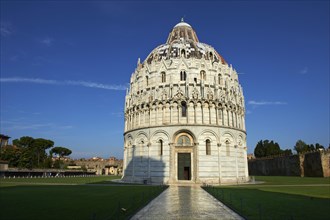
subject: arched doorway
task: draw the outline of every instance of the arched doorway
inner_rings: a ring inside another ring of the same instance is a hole
[[[192,135],[188,132],[182,131],[183,132],[179,132],[175,135],[174,144],[174,149],[175,165],[175,169],[173,169],[176,182],[177,181],[193,181],[196,176],[195,162],[194,143],[194,139]]]
[[[191,153],[178,153],[178,164],[177,166],[178,168],[177,172],[177,176],[178,180],[191,180]]]

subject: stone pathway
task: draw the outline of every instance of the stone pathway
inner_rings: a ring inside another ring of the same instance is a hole
[[[198,186],[170,186],[170,187],[130,219],[136,220],[143,219],[189,219],[223,219],[227,220],[232,219],[243,219],[243,218],[228,208],[223,204],[210,195]]]

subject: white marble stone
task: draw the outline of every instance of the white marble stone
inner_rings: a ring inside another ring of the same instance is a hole
[[[137,67],[131,77],[130,86],[125,99],[124,167],[123,181],[142,182],[146,180],[152,183],[176,183],[180,180],[196,183],[234,183],[248,181],[246,150],[245,112],[243,91],[238,81],[238,76],[236,70],[224,60],[214,48],[198,41],[197,35],[190,25],[176,25],[171,32],[166,43],[157,47],[152,51],[143,63],[138,62]],[[179,158],[181,154],[190,155],[190,161],[182,162]]]

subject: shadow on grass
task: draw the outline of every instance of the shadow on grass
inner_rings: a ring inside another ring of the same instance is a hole
[[[88,185],[96,185],[94,184],[98,185],[96,184],[101,185],[133,185],[131,186],[138,185],[144,185],[146,184],[132,183],[121,182],[109,181],[101,181],[97,182],[85,183]]]
[[[0,212],[0,219],[89,219],[99,220],[100,219],[126,219],[133,215],[167,188],[156,186],[141,187],[132,185],[132,186],[115,187],[107,186],[97,186],[91,187],[87,185],[77,185],[73,186],[67,185],[53,185],[49,186],[43,185],[15,186],[2,188],[0,192],[0,204],[1,210],[6,210]]]
[[[330,206],[330,199],[319,198],[307,196],[297,195],[275,192],[264,191],[260,189],[256,189],[227,187],[222,188],[218,187],[205,187],[204,189],[216,198],[248,220],[249,219],[330,219],[330,213],[327,211]]]

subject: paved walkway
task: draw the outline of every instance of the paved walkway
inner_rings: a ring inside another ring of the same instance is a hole
[[[195,186],[171,186],[166,190],[159,196],[141,210],[132,218],[133,220],[144,219],[204,219],[223,219],[227,220],[232,219],[244,219],[238,215],[206,192],[202,188]]]

